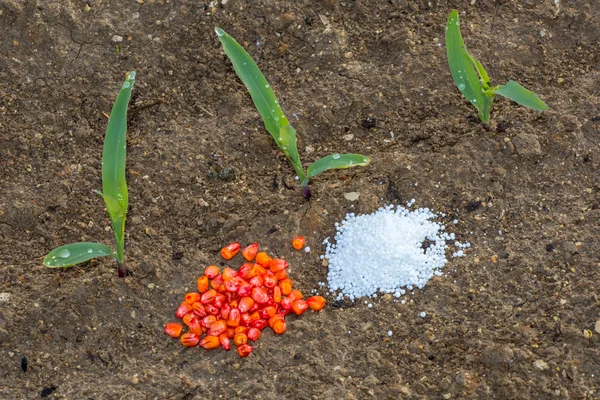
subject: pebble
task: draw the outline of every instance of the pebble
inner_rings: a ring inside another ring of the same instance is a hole
[[[426,316],[426,312],[421,312],[420,315],[421,318],[425,318]]]
[[[139,379],[137,375],[138,374],[134,375],[133,374],[132,380],[132,384],[134,384],[134,385],[139,383]]]
[[[598,333],[600,333],[600,320],[598,320],[597,322],[596,320],[595,327],[595,331]]]
[[[119,43],[123,41],[123,36],[118,35],[114,35],[112,38],[112,41],[116,43]]]
[[[351,201],[355,201],[359,199],[360,193],[358,192],[347,192],[349,193],[345,193],[344,196],[347,200]]]
[[[549,369],[549,367],[547,363],[544,360],[538,359],[533,364],[535,368],[541,371],[544,371]]]

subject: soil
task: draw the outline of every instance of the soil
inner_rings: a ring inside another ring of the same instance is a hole
[[[0,399],[189,399],[212,398],[275,399],[579,399],[600,397],[599,253],[600,217],[600,13],[592,0],[310,1],[73,0],[3,1],[0,7]],[[329,297],[324,311],[289,318],[288,331],[279,337],[266,330],[251,356],[243,360],[233,352],[186,349],[163,333],[164,324],[174,320],[174,311],[206,265],[220,262],[217,251],[230,241],[259,242],[263,249],[290,260],[292,277],[303,293],[324,292],[327,270],[322,264],[323,239],[335,233],[334,224],[349,212],[371,213],[384,204],[405,203],[414,197],[416,205],[448,214],[441,222],[471,247],[466,257],[450,259],[442,275],[398,303],[388,296],[353,303]],[[112,244],[112,236],[101,198],[92,192],[101,187],[101,154],[108,113],[127,71],[136,69],[138,78],[129,112],[127,171],[130,197],[126,244],[127,278],[118,279],[115,261],[105,258],[64,270],[46,269],[40,259],[56,246],[82,240]],[[300,136],[299,149],[305,164],[334,152],[358,152],[373,158],[368,167],[326,173],[312,180],[313,199],[305,201],[289,164],[273,142],[214,34],[216,24],[226,29],[256,59]],[[452,81],[445,54],[444,27],[451,8],[459,8],[466,43],[497,84],[513,79],[539,94],[551,110],[537,113],[502,98],[494,102],[491,127],[485,130]],[[290,241],[298,233],[306,235],[311,253],[293,251]],[[359,200],[347,201],[346,192],[360,192]]]

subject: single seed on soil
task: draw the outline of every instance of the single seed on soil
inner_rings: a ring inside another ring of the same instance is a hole
[[[221,249],[221,255],[225,260],[229,260],[233,258],[240,250],[241,246],[238,242],[233,242]]]
[[[253,261],[255,258],[258,252],[258,243],[255,242],[242,250],[242,256],[248,261]]]
[[[247,344],[245,344],[238,347],[237,348],[237,352],[240,357],[246,357],[253,352],[253,347]]]
[[[314,311],[318,311],[322,309],[324,307],[325,303],[325,299],[321,296],[311,296],[313,297],[309,297],[306,301],[307,305]]]
[[[302,236],[297,236],[292,240],[292,244],[293,248],[297,250],[301,250],[304,247],[305,243],[305,238]]]
[[[178,323],[169,323],[165,325],[164,331],[170,336],[174,338],[175,338],[179,337],[182,331],[182,325]]]

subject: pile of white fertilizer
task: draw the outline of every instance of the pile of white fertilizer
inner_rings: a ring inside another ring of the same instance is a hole
[[[409,210],[401,206],[388,205],[371,214],[363,215],[347,214],[341,224],[336,223],[335,245],[329,242],[329,238],[325,239],[326,253],[322,258],[328,258],[328,284],[330,292],[338,291],[338,298],[346,296],[352,300],[365,296],[375,296],[376,292],[391,293],[398,298],[406,292],[404,288],[411,290],[415,287],[421,289],[433,276],[442,274],[440,270],[447,262],[445,253],[448,248],[447,242],[455,239],[454,233],[447,234],[443,225],[433,220],[437,216],[427,208]],[[455,247],[464,248],[471,245],[454,242]],[[464,255],[462,251],[452,255]],[[424,242],[429,246],[423,250]]]

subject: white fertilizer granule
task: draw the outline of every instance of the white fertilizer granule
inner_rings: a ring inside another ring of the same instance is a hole
[[[445,253],[448,248],[447,241],[463,249],[471,245],[455,243],[455,234],[447,233],[443,225],[432,220],[437,216],[427,208],[415,209],[411,211],[401,206],[388,205],[379,209],[373,214],[363,215],[347,214],[341,224],[336,223],[337,232],[334,239],[336,243],[330,243],[328,238],[323,242],[326,246],[325,256],[328,260],[328,284],[331,292],[339,290],[338,297],[346,296],[352,300],[365,296],[374,296],[377,291],[398,295],[405,292],[403,287],[412,291],[415,287],[421,289],[433,276],[442,274],[440,270],[447,262]],[[461,256],[465,254],[461,250],[454,255]]]

